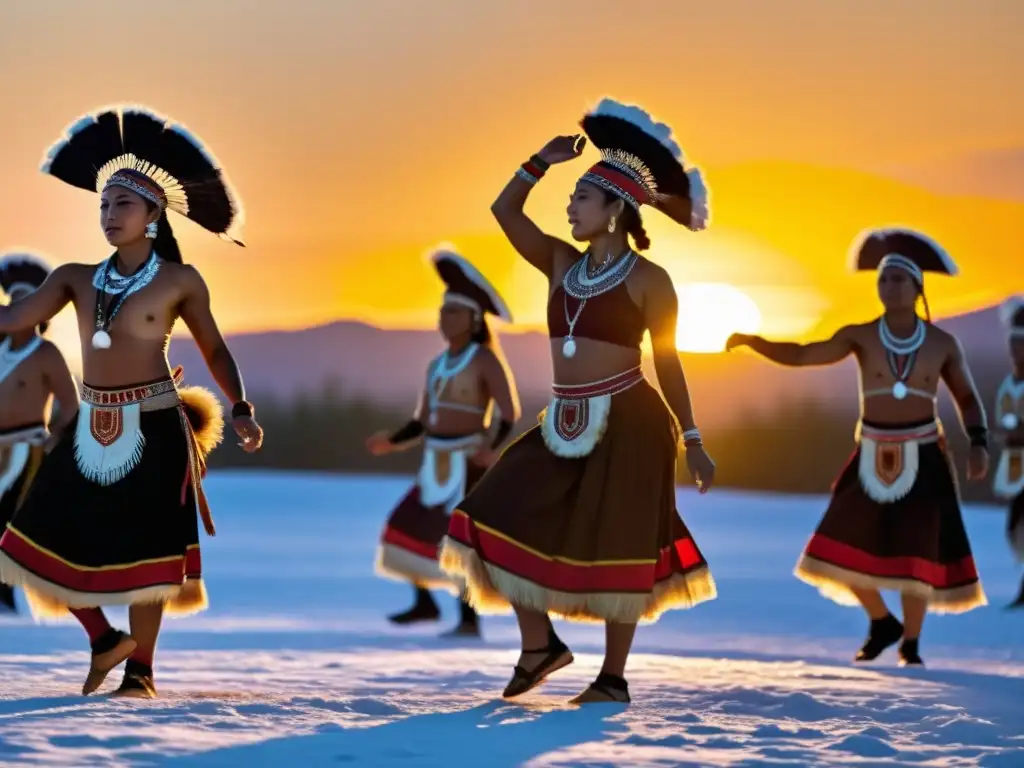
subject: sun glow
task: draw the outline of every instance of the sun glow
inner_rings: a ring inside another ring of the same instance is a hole
[[[694,283],[678,286],[679,313],[676,343],[680,351],[689,352],[710,353],[723,351],[728,337],[733,333],[757,333],[761,328],[762,316],[757,304],[744,292],[728,284],[722,283]]]

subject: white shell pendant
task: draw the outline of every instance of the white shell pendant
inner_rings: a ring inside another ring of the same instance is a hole
[[[1017,415],[1013,413],[1005,413],[1001,419],[1001,425],[1005,430],[1010,431],[1017,429],[1019,425],[1020,421]]]
[[[110,335],[104,330],[100,329],[95,332],[92,338],[92,346],[97,349],[110,349],[112,342]]]
[[[565,358],[573,358],[576,352],[576,341],[572,338],[567,338],[563,344],[562,353]]]
[[[896,382],[892,388],[892,396],[899,401],[905,399],[908,393],[908,389],[905,383],[901,382]]]

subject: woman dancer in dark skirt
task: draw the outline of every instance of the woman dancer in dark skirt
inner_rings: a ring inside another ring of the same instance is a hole
[[[368,439],[367,448],[377,456],[406,449],[423,442],[424,456],[417,482],[389,516],[377,556],[378,573],[412,583],[416,592],[416,602],[408,611],[388,617],[397,624],[437,620],[441,613],[429,590],[433,587],[461,592],[464,586],[439,570],[438,556],[452,511],[493,462],[519,416],[516,388],[485,318],[489,313],[511,323],[511,314],[499,293],[473,265],[451,250],[437,250],[430,259],[446,286],[438,325],[449,347],[428,366],[426,385],[413,419],[393,434],[379,433]],[[459,624],[450,634],[454,636],[479,636],[478,615],[463,597]],[[487,433],[493,405],[501,416],[496,431],[488,442]]]
[[[1013,297],[1005,302],[1000,309],[1001,318],[1008,331],[1012,370],[1002,382],[996,396],[995,421],[1001,434],[1003,445],[994,478],[994,491],[997,496],[1009,502],[1007,532],[1011,547],[1018,561],[1024,563],[1024,297]],[[1024,577],[1017,598],[1007,607],[1014,608],[1024,608]]]
[[[522,166],[491,208],[514,248],[549,279],[548,323],[555,377],[552,401],[536,426],[512,443],[453,515],[442,555],[442,568],[467,580],[472,603],[483,613],[515,609],[522,637],[522,654],[504,696],[522,695],[574,660],[571,653],[554,631],[548,615],[605,623],[607,648],[601,674],[574,702],[629,702],[624,670],[638,621],[655,621],[664,610],[689,607],[715,597],[715,587],[706,562],[675,508],[675,472],[680,423],[689,467],[704,492],[711,487],[715,466],[702,447],[676,345],[677,297],[665,270],[635,253],[650,246],[638,210],[643,203],[659,209],[694,231],[706,227],[707,210],[704,187],[697,170],[686,171],[668,126],[654,122],[644,110],[607,99],[581,121],[584,131],[601,152],[601,160],[578,181],[567,210],[574,240],[589,243],[585,253],[540,231],[523,211],[528,194],[550,166],[580,156],[584,143],[581,136],[558,136]],[[657,375],[668,406],[641,373],[641,340],[650,331]]]
[[[51,436],[61,434],[78,409],[77,388],[62,354],[54,344],[44,338],[47,323],[10,334],[0,344],[0,533],[12,517],[30,488]],[[22,300],[40,287],[51,271],[49,265],[33,254],[13,253],[0,258],[0,285],[11,302]],[[13,588],[0,583],[0,611],[16,611]],[[55,418],[52,410],[55,403],[57,407]]]
[[[258,450],[263,436],[245,396],[240,374],[211,313],[208,287],[194,267],[184,265],[166,213],[170,208],[217,234],[226,234],[238,216],[238,205],[214,160],[198,140],[181,127],[142,109],[108,110],[76,121],[50,152],[42,170],[71,185],[100,193],[100,222],[115,253],[98,265],[70,264],[56,268],[37,292],[9,307],[0,308],[0,332],[28,328],[48,320],[70,302],[75,308],[83,341],[84,383],[77,417],[44,460],[32,488],[0,540],[0,581],[23,585],[35,616],[65,615],[69,609],[88,633],[93,657],[82,693],[94,692],[113,668],[127,660],[120,696],[155,697],[152,664],[162,614],[190,614],[206,608],[207,598],[201,576],[197,512],[210,536],[215,532],[201,484],[207,452],[221,439],[223,423],[219,404],[210,391],[180,387],[181,371],[169,372],[165,345],[179,317],[190,330],[220,386],[234,404],[231,420],[245,451]],[[129,604],[131,635],[111,628],[100,606]]]
[[[927,270],[954,276],[958,270],[949,255],[927,236],[904,228],[870,231],[853,245],[854,268],[877,271],[879,295],[885,314],[869,323],[841,328],[830,340],[801,345],[736,334],[727,343],[729,349],[745,346],[778,364],[790,366],[821,366],[855,355],[861,371],[862,415],[858,430],[859,446],[837,480],[829,508],[798,562],[795,575],[841,605],[862,605],[871,619],[869,635],[855,660],[871,661],[900,639],[900,663],[920,665],[919,638],[925,613],[963,613],[986,603],[961,514],[955,476],[934,404],[939,381],[944,382],[955,400],[971,444],[967,477],[975,481],[986,476],[988,460],[986,418],[958,339],[930,323],[917,315],[917,302],[924,297],[923,276]],[[904,618],[902,623],[890,613],[878,590],[887,588],[901,592]]]

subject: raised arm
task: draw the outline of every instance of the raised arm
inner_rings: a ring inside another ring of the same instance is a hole
[[[45,342],[39,351],[41,357],[44,382],[56,402],[58,411],[56,420],[51,419],[48,425],[52,441],[56,442],[75,417],[79,407],[79,398],[78,389],[63,355],[52,342]]]
[[[505,363],[491,350],[482,351],[480,357],[481,373],[484,383],[500,414],[500,421],[491,444],[492,450],[498,447],[508,438],[521,414],[520,404],[512,373]]]
[[[555,260],[559,252],[566,250],[576,252],[567,243],[545,234],[524,212],[525,203],[537,177],[530,179],[530,174],[521,169],[504,188],[490,208],[492,213],[511,244],[528,262],[550,278],[554,272]],[[578,157],[586,141],[577,136],[561,136],[551,141],[529,162],[542,176],[550,165]]]
[[[67,305],[73,296],[71,278],[74,269],[74,265],[62,265],[53,270],[39,288],[27,296],[6,306],[0,306],[0,333],[6,334],[35,327],[50,320]]]
[[[840,329],[828,340],[801,344],[789,342],[771,342],[759,336],[740,334],[733,334],[727,342],[726,349],[731,350],[745,345],[763,357],[777,364],[790,367],[824,366],[839,362],[852,353],[856,347],[856,329],[852,326],[847,326]]]

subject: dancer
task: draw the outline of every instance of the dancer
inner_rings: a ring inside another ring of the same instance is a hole
[[[607,650],[600,676],[572,702],[629,702],[624,669],[638,621],[655,621],[664,610],[689,607],[716,597],[709,567],[675,508],[675,475],[679,433],[673,415],[682,427],[688,465],[702,491],[711,488],[715,466],[702,447],[676,345],[677,297],[665,270],[635,253],[650,246],[638,209],[643,203],[654,206],[694,231],[706,227],[705,189],[697,170],[684,171],[680,150],[666,125],[654,122],[644,110],[605,99],[581,121],[582,129],[601,152],[601,160],[578,180],[567,210],[574,240],[589,244],[584,253],[542,232],[523,212],[526,197],[551,165],[579,157],[585,144],[582,136],[558,136],[521,166],[491,209],[515,249],[549,279],[548,324],[554,371],[553,399],[537,425],[513,443],[454,513],[442,554],[442,568],[467,579],[471,601],[483,613],[515,609],[522,637],[522,654],[503,696],[523,695],[574,658],[553,629],[549,613],[572,620],[605,622]],[[641,373],[641,340],[650,331],[657,375],[668,406]]]
[[[0,343],[0,532],[9,521],[30,487],[51,435],[59,436],[74,417],[78,407],[77,388],[62,354],[54,344],[43,338],[48,324],[42,323],[39,327],[13,332]],[[36,291],[50,273],[50,266],[33,254],[12,253],[0,258],[0,285],[12,303]],[[0,583],[0,611],[16,612],[13,588]],[[58,411],[52,413],[55,400]]]
[[[438,326],[449,347],[429,364],[424,391],[412,420],[393,434],[381,432],[368,439],[368,449],[376,455],[405,450],[424,441],[423,462],[416,483],[389,516],[377,556],[377,569],[380,574],[413,583],[416,603],[407,611],[388,617],[395,624],[437,620],[441,613],[430,592],[430,587],[461,591],[462,583],[455,584],[438,566],[439,547],[448,527],[451,512],[494,461],[520,413],[516,389],[486,321],[487,313],[510,323],[513,318],[499,293],[473,265],[451,250],[437,250],[430,259],[446,286]],[[460,601],[461,620],[450,636],[479,636],[478,616],[464,597]],[[488,420],[495,405],[501,417],[492,439],[487,442]]]
[[[996,398],[995,419],[1001,434],[1003,445],[994,478],[994,491],[997,496],[1010,502],[1007,531],[1012,549],[1019,562],[1024,562],[1024,297],[1017,296],[1007,300],[1000,308],[1000,316],[1008,331],[1012,370],[1000,385]],[[1024,576],[1019,592],[1008,608],[1024,608]]]
[[[232,424],[246,452],[257,451],[263,440],[236,366],[211,313],[208,287],[194,267],[184,265],[166,210],[182,213],[213,233],[226,234],[238,216],[238,205],[214,160],[198,140],[182,128],[144,109],[107,110],[78,120],[49,152],[42,170],[71,185],[100,193],[100,223],[115,252],[98,265],[69,264],[56,268],[36,292],[0,312],[0,331],[9,332],[43,323],[71,302],[76,311],[83,342],[84,383],[75,427],[64,432],[42,464],[27,497],[0,539],[0,581],[25,586],[30,608],[37,617],[65,615],[69,609],[88,634],[93,656],[82,694],[96,690],[114,667],[127,660],[119,696],[155,697],[152,663],[162,615],[202,611],[208,602],[201,576],[197,512],[210,536],[215,532],[201,484],[207,454],[222,438],[223,421],[219,404],[210,391],[180,387],[181,369],[169,372],[165,346],[179,317],[190,330],[222,390],[233,404]],[[129,604],[130,635],[112,628],[99,606]]]
[[[941,424],[937,421],[935,401],[939,381],[944,382],[955,400],[971,445],[967,467],[969,480],[983,479],[988,466],[986,417],[958,339],[932,324],[924,295],[924,271],[955,275],[958,270],[949,255],[929,237],[908,229],[884,229],[867,232],[853,244],[854,269],[878,271],[878,294],[885,310],[881,317],[864,324],[843,327],[830,340],[808,344],[771,342],[757,336],[736,334],[727,341],[728,350],[746,346],[769,360],[785,366],[822,366],[854,355],[860,367],[862,394],[859,446],[835,483],[831,504],[797,564],[795,575],[841,605],[862,605],[871,620],[869,636],[854,659],[869,662],[899,640],[900,665],[920,665],[919,638],[925,613],[963,613],[986,603],[961,514],[957,487]],[[879,589],[900,591],[904,616],[902,624],[888,611]],[[917,315],[917,301],[924,300],[926,320]]]

